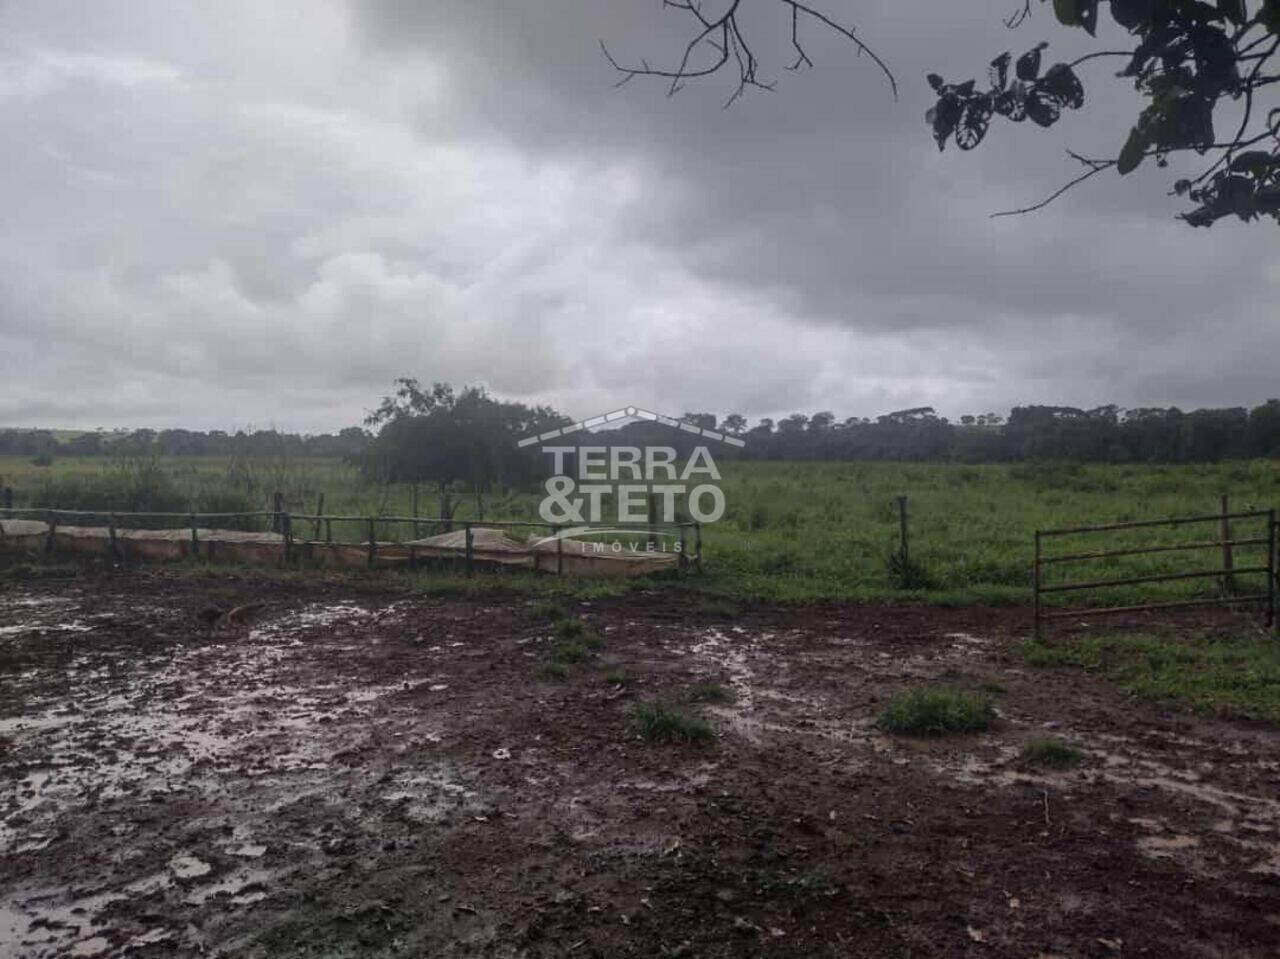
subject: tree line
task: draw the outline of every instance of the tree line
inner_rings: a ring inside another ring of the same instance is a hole
[[[1007,419],[993,413],[961,416],[957,423],[937,415],[931,406],[902,410],[871,419],[855,417],[840,420],[831,411],[792,415],[778,421],[763,419],[750,428],[743,417],[732,413],[719,422],[713,413],[685,414],[685,418],[704,428],[720,429],[747,441],[743,449],[727,454],[750,459],[814,460],[897,460],[978,462],[1049,461],[1196,463],[1245,458],[1280,456],[1280,400],[1272,399],[1251,409],[1243,407],[1183,411],[1175,407],[1123,409],[1111,404],[1090,409],[1063,406],[1033,405],[1013,407]]]
[[[882,460],[984,462],[1027,461],[1198,463],[1257,457],[1280,457],[1280,400],[1272,399],[1257,406],[1183,411],[1175,407],[1122,409],[1112,404],[1089,409],[1031,404],[1013,408],[1007,418],[993,413],[966,415],[953,422],[927,406],[875,416],[839,418],[831,411],[762,419],[752,426],[741,414],[684,413],[683,420],[744,439],[744,448],[716,447],[715,457],[774,460]],[[571,419],[548,407],[498,400],[479,387],[422,386],[405,378],[360,427],[351,427],[334,434],[304,435],[268,430],[237,432],[145,429],[107,433],[86,433],[64,438],[49,430],[0,429],[0,454],[50,458],[57,456],[202,456],[342,458],[360,465],[369,476],[389,481],[519,487],[538,480],[547,467],[536,447],[518,448],[523,437],[570,423]],[[559,442],[593,445],[673,445],[684,451],[705,440],[642,420],[605,433],[576,433]]]
[[[370,435],[358,427],[351,427],[334,434],[305,435],[269,430],[227,432],[218,430],[204,431],[181,429],[84,432],[63,438],[55,431],[40,429],[0,429],[0,455],[18,455],[47,461],[58,456],[144,457],[151,456],[220,456],[250,458],[279,457],[359,457],[369,445]]]

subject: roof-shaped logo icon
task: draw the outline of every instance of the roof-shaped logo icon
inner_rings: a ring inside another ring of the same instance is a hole
[[[585,430],[590,431],[609,424],[629,420],[641,420],[657,423],[683,432],[700,436],[736,447],[745,447],[743,440],[720,431],[703,428],[684,420],[660,414],[634,406],[624,408],[582,420],[563,427],[521,439],[517,445],[522,448],[545,442]]]

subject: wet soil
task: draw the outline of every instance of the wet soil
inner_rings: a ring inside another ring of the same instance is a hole
[[[431,600],[351,580],[285,584],[252,578],[207,580],[146,573],[5,587],[0,604],[0,956],[475,956],[1256,957],[1280,955],[1280,736],[1273,727],[1208,718],[1129,696],[1085,671],[1027,667],[1016,650],[1025,635],[1025,610],[752,606],[732,618],[710,612],[695,598],[660,589],[573,607],[606,641],[562,680],[546,674],[553,629],[528,600]],[[925,682],[991,690],[1001,717],[992,732],[942,741],[881,734],[873,721],[893,692]],[[628,711],[659,699],[709,720],[716,736],[708,743],[654,745],[637,738]],[[1079,747],[1085,762],[1063,773],[1030,768],[1019,757],[1025,742],[1052,734]],[[713,681],[731,690],[727,702],[689,702],[692,688]]]

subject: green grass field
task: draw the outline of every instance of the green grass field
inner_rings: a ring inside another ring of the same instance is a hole
[[[1262,460],[1191,466],[1132,466],[1031,464],[978,466],[941,464],[749,462],[721,463],[727,515],[704,531],[708,591],[771,599],[915,599],[933,602],[1028,602],[1035,529],[1215,512],[1221,493],[1230,493],[1233,511],[1280,507],[1280,463]],[[128,509],[121,497],[140,482],[161,487],[172,508],[267,508],[274,490],[284,491],[291,511],[312,513],[322,492],[327,514],[404,515],[411,513],[412,488],[365,481],[351,465],[323,460],[169,459],[149,464],[124,464],[98,458],[63,458],[44,468],[21,458],[0,458],[0,484],[14,487],[17,505]],[[1213,567],[1220,563],[1220,549],[1092,561],[1049,571],[1054,576],[1095,579]],[[1094,537],[1075,536],[1046,542],[1046,555],[1161,542],[1214,540],[1219,533],[1215,524]],[[1214,581],[1189,581],[1070,596],[1073,603],[1122,602],[1212,594]],[[911,558],[919,567],[921,589],[902,590],[887,563],[897,543],[896,495],[909,496]],[[539,495],[531,491],[499,491],[483,497],[485,520],[535,520]],[[481,506],[471,494],[455,493],[458,520],[478,519]],[[1265,564],[1264,548],[1238,547],[1234,561],[1240,567]],[[418,503],[422,516],[438,513],[436,495],[424,486]],[[1264,521],[1236,524],[1236,536],[1262,536]],[[1239,588],[1261,591],[1265,576],[1239,576]],[[335,538],[360,539],[364,528],[335,526]],[[378,535],[396,539],[410,529],[386,523]]]

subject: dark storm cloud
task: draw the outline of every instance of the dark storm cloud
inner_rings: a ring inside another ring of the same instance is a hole
[[[675,412],[694,407],[761,415],[805,407],[863,414],[931,402],[952,413],[1002,408],[1016,401],[1223,404],[1258,399],[1274,389],[1268,362],[1280,341],[1272,314],[1280,265],[1260,226],[1193,231],[1171,220],[1170,170],[1100,178],[1036,216],[990,220],[988,213],[1039,198],[1072,173],[1064,146],[1112,154],[1132,119],[1133,100],[1099,68],[1087,81],[1094,100],[1051,132],[998,125],[978,152],[938,154],[923,125],[929,69],[955,79],[976,74],[995,53],[1051,37],[1050,59],[1078,48],[1044,13],[1015,33],[1001,27],[1007,0],[968,4],[830,2],[896,70],[902,95],[895,101],[872,63],[816,29],[806,33],[816,70],[787,73],[787,24],[768,0],[754,0],[745,23],[776,89],[720,110],[730,78],[710,78],[669,99],[658,81],[637,80],[620,89],[597,44],[602,38],[622,61],[672,62],[687,31],[678,13],[631,0],[441,3],[359,0],[275,5],[35,5],[0,8],[0,118],[14,147],[0,195],[0,339],[5,345],[0,422],[102,425],[149,422],[229,427],[251,422],[317,429],[353,423],[398,374],[473,383],[584,415],[628,401]]]

